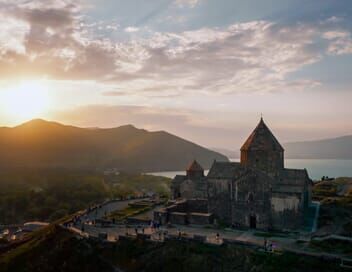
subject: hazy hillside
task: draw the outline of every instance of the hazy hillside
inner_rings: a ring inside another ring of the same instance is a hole
[[[240,150],[233,150],[222,148],[213,148],[211,149],[222,154],[226,156],[231,159],[236,159],[240,158]]]
[[[282,143],[285,150],[285,158],[296,159],[352,159],[352,135],[348,136],[321,140],[307,141],[286,143]],[[231,150],[222,148],[214,148],[212,149],[230,158],[236,159],[240,157],[240,151]]]
[[[62,125],[57,123],[40,120],[34,120],[13,128],[0,128],[0,167],[5,167],[77,168],[90,169],[114,167],[123,170],[150,171],[183,170],[191,160],[196,159],[205,167],[209,167],[213,160],[228,160],[225,156],[207,149],[163,131],[151,132],[136,128],[130,125],[109,129],[88,129]]]
[[[352,136],[346,136],[342,137],[313,141],[297,142],[291,143],[287,143],[283,145],[285,149],[286,158],[290,158],[321,159],[352,159]]]

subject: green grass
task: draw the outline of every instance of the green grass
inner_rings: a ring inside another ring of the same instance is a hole
[[[169,241],[162,243],[154,243],[146,241],[132,240],[126,240],[111,244],[101,244],[97,241],[77,239],[70,233],[52,225],[35,233],[30,241],[0,256],[0,272],[21,271],[25,272],[44,271],[63,271],[67,272],[74,271],[112,271],[109,263],[116,265],[126,272],[145,271],[145,272],[154,271],[182,272],[191,271],[196,272],[200,271],[205,272],[221,271],[264,272],[278,271],[293,272],[310,271],[329,272],[342,271],[338,264],[330,261],[316,258],[285,253],[278,255],[260,253],[256,250],[234,245],[213,246],[195,242]]]
[[[76,239],[72,234],[67,231],[63,230],[56,225],[51,225],[43,229],[32,234],[30,240],[23,244],[18,246],[10,251],[0,255],[0,272],[10,272],[19,271],[24,272],[45,271],[49,272],[64,271],[85,271],[89,272],[98,271],[112,271],[111,267],[102,262],[96,253],[96,249],[85,243],[85,241]]]
[[[260,272],[283,271],[290,272],[313,271],[327,272],[342,271],[339,267],[337,263],[321,260],[316,258],[285,253],[277,255],[261,253],[255,250],[234,245],[222,246],[214,246],[193,242],[171,241],[162,244],[143,241],[122,241],[112,248],[103,250],[102,254],[108,259],[114,262],[125,271],[156,271],[181,272],[191,271],[195,272],[226,271]]]
[[[255,231],[254,236],[268,238],[272,237],[276,237],[287,238],[288,236],[287,234],[276,232],[256,232]]]
[[[51,222],[86,208],[93,204],[100,203],[108,199],[131,196],[137,196],[145,193],[152,192],[165,196],[169,196],[169,186],[171,179],[140,174],[121,174],[117,176],[103,176],[98,173],[42,171],[24,172],[19,173],[13,172],[0,173],[0,224],[6,224],[23,223],[27,221],[46,221]]]
[[[330,233],[341,235],[346,235],[350,236],[352,232],[352,228],[349,224],[352,220],[352,195],[346,191],[347,195],[338,195],[338,193],[344,185],[351,183],[351,178],[338,178],[332,181],[327,181],[316,184],[313,188],[313,199],[319,200],[321,204],[319,217],[318,224],[319,229],[326,227]]]
[[[109,219],[118,221],[122,221],[128,218],[128,217],[132,217],[146,212],[152,209],[154,207],[150,205],[148,206],[130,206],[122,210],[113,212],[106,217],[106,219]]]
[[[168,197],[170,193],[170,189],[171,179],[164,177],[142,174],[137,174],[121,173],[117,176],[116,175],[106,177],[107,182],[113,189],[114,195],[119,196],[134,195],[144,193],[154,192],[160,195]]]
[[[352,244],[350,241],[346,241],[334,239],[327,239],[329,240],[320,241],[316,241],[314,240],[310,242],[310,246],[315,249],[337,254],[348,254],[351,258],[352,256]]]

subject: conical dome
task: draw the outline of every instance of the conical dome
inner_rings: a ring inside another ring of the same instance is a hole
[[[276,175],[280,170],[284,168],[284,149],[261,118],[260,122],[251,134],[244,144],[241,149],[241,163],[242,165],[259,169],[271,175]]]
[[[204,170],[200,164],[195,160],[188,166],[187,171],[204,171]]]
[[[284,151],[283,147],[281,145],[272,133],[265,123],[264,122],[262,117],[260,121],[260,122],[243,145],[241,148],[241,151],[258,150],[267,151],[271,150],[278,151]]]
[[[187,171],[187,175],[189,178],[202,177],[204,176],[204,170],[200,164],[195,160],[189,165],[189,166],[186,171]]]

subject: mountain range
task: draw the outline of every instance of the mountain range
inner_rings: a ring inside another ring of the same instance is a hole
[[[286,158],[305,159],[352,159],[352,135],[341,137],[326,139],[310,141],[294,142],[284,144]]]
[[[284,143],[283,146],[285,150],[285,158],[292,159],[352,159],[352,135],[347,135],[349,136],[345,136],[327,139],[307,141],[294,142]],[[220,153],[225,155],[229,158],[236,159],[240,157],[240,151],[231,150],[222,148],[211,148]]]
[[[36,119],[12,128],[4,127],[0,128],[0,168],[54,168],[77,169],[97,169],[116,168],[123,171],[135,171],[148,172],[182,170],[195,158],[207,169],[214,160],[224,161],[228,160],[225,156],[163,131],[151,132],[142,129],[138,129],[131,125],[127,125],[115,128],[106,129],[92,128],[82,128]]]

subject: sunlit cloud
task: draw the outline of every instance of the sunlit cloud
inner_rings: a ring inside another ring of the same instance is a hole
[[[138,27],[134,27],[130,26],[130,27],[125,28],[125,32],[131,33],[136,32],[140,31],[139,30],[139,28]]]
[[[2,41],[8,41],[2,47],[1,69],[2,75],[7,77],[24,75],[41,76],[64,80],[81,80],[92,79],[110,84],[117,84],[127,92],[158,96],[168,94],[198,92],[209,95],[245,92],[268,92],[286,90],[296,91],[319,86],[319,82],[308,78],[296,80],[288,79],[289,74],[320,60],[324,54],[347,54],[351,52],[351,41],[350,32],[338,28],[334,29],[335,20],[329,18],[322,24],[302,24],[284,25],[267,21],[256,21],[234,24],[224,28],[206,28],[178,33],[156,32],[150,37],[132,41],[115,42],[110,38],[99,39],[90,32],[98,25],[86,24],[80,14],[80,6],[68,1],[50,2],[51,6],[44,6],[42,1],[35,1],[29,5],[25,3],[18,5],[6,3],[6,13],[9,18],[0,37]],[[320,37],[327,41],[326,48],[312,46],[319,42]],[[130,26],[124,29],[125,32],[138,32],[139,28]],[[186,1],[191,4],[196,2]]]
[[[179,6],[179,7],[183,7],[187,6],[192,8],[194,7],[202,1],[200,0],[175,0],[175,4]]]
[[[209,2],[192,0],[173,0],[147,3],[139,12],[132,4],[125,4],[132,12],[120,18],[114,13],[108,19],[89,12],[96,8],[97,1],[51,0],[0,0],[0,83],[10,81],[15,82],[46,79],[50,86],[50,91],[57,101],[52,108],[62,120],[90,117],[76,123],[107,125],[124,123],[112,121],[123,113],[115,108],[128,104],[126,122],[153,129],[164,128],[175,132],[177,127],[185,137],[192,137],[192,131],[202,133],[207,130],[226,132],[230,141],[234,131],[226,127],[233,125],[233,118],[222,124],[223,119],[211,120],[210,108],[217,111],[230,109],[228,116],[235,116],[240,110],[244,116],[248,115],[247,109],[251,108],[255,120],[263,105],[260,101],[273,94],[290,98],[285,101],[290,105],[293,95],[300,94],[302,99],[309,101],[299,111],[308,112],[314,103],[319,103],[318,109],[328,108],[336,115],[347,116],[348,112],[339,112],[342,107],[327,105],[320,98],[323,92],[335,91],[335,86],[327,86],[327,80],[306,71],[328,60],[352,55],[352,34],[345,17],[328,15],[308,20],[276,21],[275,16],[262,19],[239,20],[235,17],[220,24],[205,23],[200,17]],[[289,109],[297,114],[298,105],[280,107],[282,99],[275,104],[276,114]],[[208,113],[197,114],[186,109],[208,109]],[[348,94],[350,87],[348,82],[338,90]],[[263,111],[271,111],[272,100],[265,100],[267,104]],[[73,107],[77,107],[70,116],[61,112]],[[91,119],[93,110],[98,111],[101,118]],[[102,104],[85,111],[84,105]],[[255,104],[252,99],[244,99],[243,96],[258,96]],[[171,120],[179,120],[175,128],[169,127]],[[167,116],[167,122],[157,119],[158,114]],[[204,143],[211,139],[202,137],[194,139]],[[315,118],[308,125],[315,130]],[[131,112],[132,105],[143,107]],[[337,80],[328,82],[336,85],[342,83]],[[169,111],[180,111],[170,115]],[[344,131],[341,125],[337,130]],[[242,120],[236,118],[236,124]],[[0,87],[0,92],[7,88]],[[304,130],[305,135],[311,132]],[[348,101],[340,97],[340,101]],[[152,119],[156,122],[146,122]],[[301,106],[302,102],[295,102]]]

